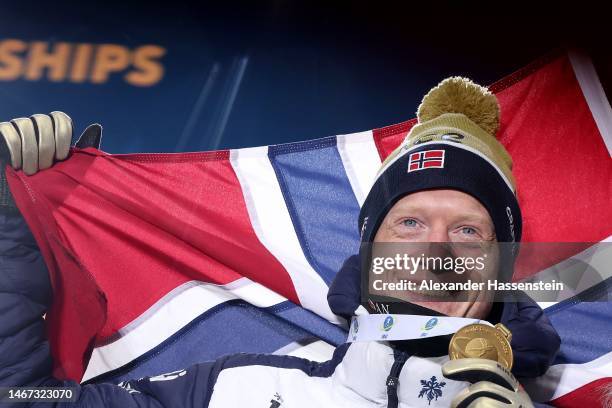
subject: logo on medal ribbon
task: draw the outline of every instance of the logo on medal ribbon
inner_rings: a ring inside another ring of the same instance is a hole
[[[381,329],[386,332],[390,331],[394,324],[394,318],[391,316],[387,316],[383,322],[382,328]]]
[[[438,318],[434,317],[430,319],[429,319],[421,329],[422,331],[420,337],[424,337],[428,336],[427,330],[428,331],[436,327],[439,322]]]
[[[434,328],[438,323],[438,320],[435,316],[427,321],[423,328],[423,330],[428,331]]]

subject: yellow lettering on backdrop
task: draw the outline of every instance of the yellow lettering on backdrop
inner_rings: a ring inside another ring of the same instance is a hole
[[[23,67],[22,60],[18,54],[24,52],[28,46],[26,42],[15,39],[7,39],[9,40],[0,41],[0,80],[15,80],[21,76]]]
[[[56,82],[64,80],[69,62],[71,47],[68,43],[58,43],[53,46],[53,51],[49,51],[48,43],[44,42],[33,42],[30,46],[27,65],[24,76],[28,80],[39,80],[42,76],[44,69],[48,69],[48,79]]]
[[[91,77],[92,82],[97,83],[107,82],[110,73],[121,71],[129,66],[130,60],[130,53],[127,48],[119,45],[109,44],[104,44],[99,46],[95,57],[93,69]]]
[[[29,42],[17,39],[0,40],[0,81],[11,81],[22,79],[32,81],[47,80],[55,82],[89,83],[100,84],[105,83],[115,74],[123,73],[122,77],[125,82],[133,86],[144,87],[152,86],[160,82],[166,72],[161,60],[167,52],[166,48],[156,45],[144,45],[131,49],[123,45],[35,41]]]
[[[127,82],[136,86],[150,86],[158,82],[163,77],[164,71],[164,67],[157,60],[165,54],[166,50],[161,47],[153,45],[148,45],[137,48],[133,53],[133,66],[139,70],[127,73],[125,77]]]
[[[75,48],[71,72],[70,73],[70,80],[73,82],[84,82],[87,78],[89,72],[89,68],[93,51],[93,46],[90,44],[78,44]]]

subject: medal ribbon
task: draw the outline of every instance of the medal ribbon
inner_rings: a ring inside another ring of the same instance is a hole
[[[408,340],[434,337],[453,334],[464,326],[475,323],[480,323],[492,326],[488,321],[479,319],[438,316],[408,315],[380,314],[369,314],[365,315],[354,316],[352,320],[347,341],[349,342],[368,341],[385,341]]]

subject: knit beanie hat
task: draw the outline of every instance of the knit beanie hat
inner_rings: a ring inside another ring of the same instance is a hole
[[[519,242],[521,237],[522,223],[520,210],[516,197],[516,188],[512,170],[512,159],[504,147],[495,137],[499,124],[500,109],[496,96],[483,87],[463,77],[452,77],[444,80],[424,97],[417,113],[418,123],[411,130],[401,145],[390,154],[382,164],[374,183],[360,211],[359,222],[362,243],[372,242],[377,231],[386,214],[397,201],[408,194],[429,189],[455,189],[469,194],[481,202],[492,217],[498,242]]]

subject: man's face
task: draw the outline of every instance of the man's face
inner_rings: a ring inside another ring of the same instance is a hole
[[[458,249],[491,245],[494,250],[487,257],[485,279],[496,275],[498,268],[498,253],[494,244],[496,240],[494,225],[488,212],[480,202],[470,195],[456,190],[442,189],[422,191],[410,194],[398,201],[387,214],[380,226],[374,239],[375,243],[387,242],[426,243],[454,243]],[[424,293],[416,298],[411,294],[403,300],[434,310],[449,316],[462,317],[485,318],[491,308],[486,292],[470,291],[462,299],[467,301],[441,301]],[[460,276],[451,271],[436,273],[427,270],[428,277],[435,276],[439,282],[446,282],[471,279],[482,280],[484,274],[472,275],[468,272]],[[395,298],[402,298],[396,292]],[[396,278],[409,278],[407,275]]]

